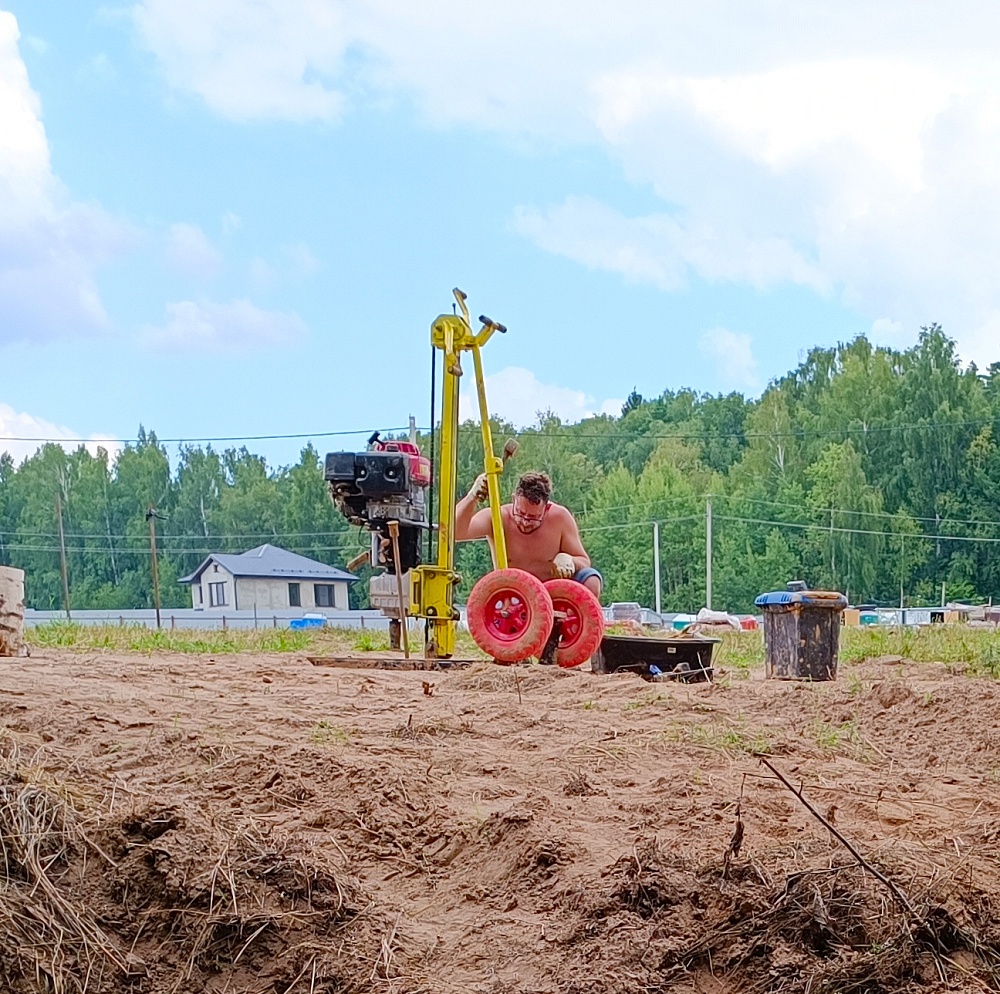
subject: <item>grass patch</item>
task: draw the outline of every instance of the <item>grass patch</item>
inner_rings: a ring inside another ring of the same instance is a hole
[[[810,731],[818,746],[825,752],[836,752],[841,750],[846,746],[856,747],[862,744],[862,740],[856,719],[835,725],[826,722],[818,721],[812,725]]]
[[[875,626],[849,627],[842,630],[840,644],[840,657],[843,662],[851,663],[879,657],[897,655],[916,662],[939,662],[949,664],[964,664],[970,675],[1000,678],[1000,629],[974,628],[959,624],[938,624],[919,627],[897,627]]]
[[[677,722],[667,727],[660,735],[660,742],[674,744],[690,744],[729,754],[765,755],[771,752],[771,738],[762,730],[750,730],[741,724],[712,722],[699,724],[688,724]]]
[[[389,641],[388,634],[384,632],[370,629],[352,630],[352,641],[354,649],[361,652],[378,651],[384,651],[389,649]]]
[[[630,700],[624,704],[623,709],[627,711],[636,710],[668,700],[665,696],[659,693],[649,693],[640,698]]]
[[[741,678],[746,678],[752,668],[764,666],[765,656],[763,631],[759,629],[755,631],[727,632],[720,633],[721,643],[717,646],[713,655],[713,666],[726,668]]]
[[[938,662],[965,666],[968,675],[1000,679],[1000,629],[970,627],[960,624],[936,624],[922,627],[853,626],[842,628],[839,641],[839,661],[846,665],[884,656],[898,656],[917,662]],[[752,669],[763,666],[765,661],[763,630],[723,633],[714,654],[714,666],[725,668],[738,677],[746,677]],[[860,692],[863,688],[857,686],[849,688],[854,693]]]
[[[229,654],[247,652],[296,652],[308,648],[314,639],[309,632],[286,629],[237,629],[215,630],[185,629],[150,629],[140,625],[86,625],[63,621],[53,622],[25,629],[25,641],[38,648],[68,648],[86,650],[102,649],[150,653],[161,651],[189,653]]]
[[[309,739],[313,744],[322,745],[335,745],[342,746],[349,744],[349,735],[342,727],[334,725],[325,720],[321,720],[310,730]]]

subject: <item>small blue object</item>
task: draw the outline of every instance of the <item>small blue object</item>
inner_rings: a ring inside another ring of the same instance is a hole
[[[844,595],[837,592],[802,590],[783,590],[766,593],[757,597],[754,602],[756,606],[765,608],[786,605],[795,605],[826,608],[841,610],[847,606],[847,599]]]
[[[305,617],[297,619],[291,619],[289,623],[289,627],[296,630],[305,629],[320,628],[324,626],[326,619],[321,617]]]
[[[650,664],[648,671],[651,676],[657,676],[662,674],[662,671],[654,664]]]

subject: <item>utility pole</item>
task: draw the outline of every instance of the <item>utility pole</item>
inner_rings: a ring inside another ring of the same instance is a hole
[[[160,516],[153,505],[149,503],[146,514],[146,519],[149,526],[151,557],[151,567],[155,610],[156,614],[156,626],[159,631],[161,627],[160,597],[155,526],[155,519]]]
[[[660,566],[659,522],[653,522],[653,546],[654,568],[655,611],[658,615],[661,611],[661,589]]]
[[[60,550],[60,563],[63,594],[63,603],[67,621],[71,621],[70,599],[68,581],[68,571],[65,544],[61,497],[60,489],[56,491],[56,507],[58,523]]]
[[[712,508],[711,496],[706,501],[706,608],[711,609],[712,605]]]

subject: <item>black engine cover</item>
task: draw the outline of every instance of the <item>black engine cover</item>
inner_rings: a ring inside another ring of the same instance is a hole
[[[330,453],[326,456],[324,478],[329,483],[342,485],[338,490],[346,489],[369,498],[377,498],[394,495],[407,495],[410,489],[409,468],[407,457],[402,453],[370,451],[361,453],[347,452]]]

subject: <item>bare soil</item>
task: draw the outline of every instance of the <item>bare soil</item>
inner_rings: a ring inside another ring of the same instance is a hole
[[[154,994],[173,992],[488,992],[496,994],[579,994],[651,992],[996,990],[1000,976],[1000,793],[1000,687],[939,665],[873,660],[843,672],[835,684],[802,684],[726,676],[709,685],[646,684],[634,676],[482,664],[452,673],[327,669],[294,655],[207,656],[103,654],[47,650],[0,666],[0,989],[16,994],[46,991]],[[760,762],[761,753],[801,792],[801,799]],[[843,840],[806,809],[807,800]]]

